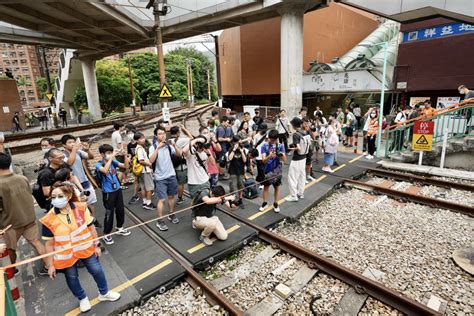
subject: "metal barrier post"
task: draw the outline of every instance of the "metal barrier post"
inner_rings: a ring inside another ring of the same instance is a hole
[[[419,158],[418,165],[420,166],[422,165],[423,155],[423,153],[425,152],[421,151],[419,153]]]
[[[444,129],[443,142],[441,155],[440,168],[444,168],[445,159],[446,149],[448,137],[448,129],[446,128]]]
[[[354,154],[357,154],[358,141],[359,135],[359,131],[357,130],[355,135],[354,150]]]

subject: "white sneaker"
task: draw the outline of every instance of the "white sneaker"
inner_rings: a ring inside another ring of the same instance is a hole
[[[121,297],[120,293],[116,292],[108,291],[105,295],[99,294],[98,300],[101,301],[117,301]]]
[[[289,196],[285,198],[286,201],[291,202],[296,202],[298,201],[298,197],[296,196]]]
[[[279,205],[278,207],[275,208],[275,206],[273,209],[275,213],[279,213],[280,211]]]
[[[131,234],[131,232],[129,230],[122,227],[116,227],[116,229],[118,233],[119,234],[123,236],[127,236]]]
[[[368,154],[365,150],[363,153],[362,151],[362,155],[366,156]]]
[[[265,210],[267,208],[268,204],[269,203],[264,203],[266,204],[261,204],[263,205],[259,208],[259,212],[260,210],[261,212]]]
[[[81,313],[84,313],[90,310],[91,310],[91,305],[89,300],[88,297],[87,297],[79,301],[79,306]]]
[[[373,159],[373,156],[371,155],[367,155],[365,158],[369,160]]]
[[[263,190],[264,188],[263,184],[262,186],[261,184],[259,187],[259,190]]]

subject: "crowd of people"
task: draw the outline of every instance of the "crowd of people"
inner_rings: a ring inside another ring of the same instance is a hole
[[[98,285],[100,301],[120,299],[120,294],[109,290],[103,269],[98,258],[102,254],[97,229],[101,229],[103,243],[113,245],[115,235],[128,236],[132,233],[125,226],[125,204],[122,190],[132,185],[133,195],[127,203],[133,205],[141,204],[142,209],[157,213],[156,227],[161,231],[167,231],[169,224],[178,225],[180,220],[175,211],[175,204],[180,205],[186,200],[185,193],[186,187],[192,202],[192,228],[200,231],[200,241],[210,247],[213,243],[212,234],[219,240],[227,240],[227,233],[216,212],[217,205],[222,204],[232,209],[245,208],[244,198],[258,196],[261,189],[263,199],[259,211],[270,209],[280,213],[279,204],[282,182],[287,180],[290,193],[286,199],[292,203],[304,199],[305,184],[314,180],[313,162],[323,159],[322,172],[332,173],[337,161],[337,154],[340,142],[347,147],[354,147],[354,135],[362,133],[364,153],[367,159],[374,159],[380,122],[377,107],[370,107],[364,114],[356,103],[344,109],[340,107],[326,117],[318,106],[310,118],[306,107],[302,107],[296,117],[289,117],[283,108],[272,121],[266,122],[257,108],[254,115],[246,111],[240,118],[232,113],[222,116],[215,110],[205,126],[200,127],[196,136],[182,126],[159,120],[150,140],[132,124],[125,125],[117,121],[109,143],[98,146],[99,159],[90,171],[88,161],[96,158],[89,143],[69,134],[62,136],[58,148],[53,138],[43,138],[40,142],[42,154],[39,158],[36,182],[32,189],[26,177],[12,173],[12,155],[0,152],[0,219],[3,227],[12,226],[1,233],[7,242],[0,245],[0,250],[5,247],[12,263],[16,262],[17,241],[22,236],[31,244],[38,254],[57,252],[43,260],[44,267],[38,273],[54,278],[58,272],[64,274],[68,287],[78,300],[81,312],[91,310],[91,304],[79,281],[78,263],[86,267]],[[429,117],[436,114],[427,100],[422,107],[408,107],[399,111],[392,122],[396,126],[422,115]],[[39,232],[35,214],[34,199],[46,214],[40,218],[41,228]],[[98,191],[102,194],[104,217],[99,219],[96,207]],[[391,144],[396,148],[402,146],[409,135],[403,135]],[[283,181],[283,166],[291,157],[287,177]],[[389,125],[383,117],[383,128]]]

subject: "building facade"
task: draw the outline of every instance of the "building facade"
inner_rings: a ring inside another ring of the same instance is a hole
[[[243,105],[280,106],[280,17],[224,30],[219,39],[222,92],[225,106],[241,110]],[[303,54],[304,70],[308,69],[312,60],[330,63],[334,57],[340,57],[357,44],[370,33],[377,28],[378,22],[375,16],[352,8],[334,3],[330,3],[329,7],[304,14],[304,50]]]
[[[459,100],[460,96],[457,90],[458,85],[465,84],[469,89],[474,89],[474,60],[471,53],[474,49],[474,25],[454,21],[443,18],[437,18],[423,21],[402,25],[403,39],[400,45],[394,78],[397,90],[402,96],[402,106],[411,103],[415,103],[424,99],[430,99],[433,105],[440,107],[446,106]]]
[[[30,108],[42,101],[41,95],[37,83],[38,77],[45,77],[45,70],[39,50],[36,46],[22,45],[18,44],[0,43],[0,76],[6,76],[7,73],[11,73],[17,82],[21,103],[24,108]],[[58,75],[59,49],[45,48],[46,60],[48,64],[51,80]]]

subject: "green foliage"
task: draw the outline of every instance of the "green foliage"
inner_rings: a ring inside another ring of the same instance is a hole
[[[19,77],[18,77],[17,81],[17,85],[21,87],[31,86],[31,82],[26,79],[25,77],[21,76]]]
[[[187,101],[187,70],[186,66],[187,60],[191,60],[193,73],[193,87],[195,100],[208,98],[207,70],[209,70],[211,78],[211,95],[214,100],[216,95],[213,72],[214,66],[205,54],[193,48],[179,48],[167,53],[165,57],[166,77],[168,86],[174,96],[173,100]],[[134,76],[134,83],[143,100],[147,100],[147,103],[151,104],[159,102],[160,83],[157,56],[150,53],[138,54],[130,55],[130,61]],[[124,66],[128,65],[128,58],[126,57],[120,61]]]
[[[46,100],[47,100],[46,94],[48,93],[47,86],[46,78],[42,77],[38,77],[36,80],[36,84],[39,90],[41,99]],[[51,77],[52,85],[52,90],[55,91],[56,89],[56,76],[52,76],[54,77]]]

